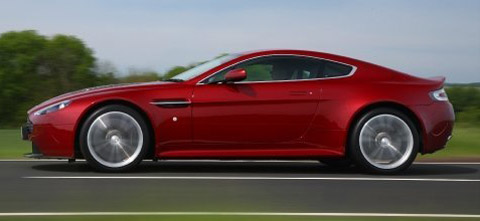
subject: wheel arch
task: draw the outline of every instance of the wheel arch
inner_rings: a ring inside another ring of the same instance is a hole
[[[411,120],[412,120],[416,128],[419,133],[420,139],[419,152],[422,153],[423,151],[423,147],[425,135],[424,125],[417,115],[409,108],[406,106],[397,102],[389,101],[381,101],[377,102],[371,103],[364,106],[355,112],[348,124],[347,133],[345,144],[350,146],[350,139],[354,126],[363,115],[372,110],[378,108],[391,108],[400,111],[406,115]],[[346,155],[348,155],[348,146],[345,147]]]
[[[155,150],[155,135],[151,120],[147,113],[141,108],[137,105],[129,101],[120,99],[108,99],[94,104],[88,107],[82,114],[77,122],[75,129],[74,150],[74,156],[76,159],[83,158],[83,156],[80,150],[79,139],[81,129],[87,118],[95,111],[102,107],[109,105],[121,105],[129,107],[133,109],[139,113],[146,122],[150,135],[150,142],[152,146],[147,153],[146,158],[153,158]]]

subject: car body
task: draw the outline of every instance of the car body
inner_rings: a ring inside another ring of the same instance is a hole
[[[351,58],[320,52],[297,50],[264,50],[228,55],[205,64],[188,73],[182,73],[179,80],[106,86],[86,89],[58,96],[42,103],[28,111],[28,122],[23,128],[24,138],[33,141],[33,157],[65,158],[70,159],[83,158],[85,154],[81,147],[81,130],[87,120],[96,110],[109,105],[121,105],[137,112],[146,125],[142,135],[147,134],[149,151],[141,158],[166,159],[194,159],[201,158],[224,159],[262,158],[267,159],[349,159],[353,128],[368,111],[383,108],[400,113],[402,119],[410,122],[407,131],[416,130],[418,134],[418,141],[411,141],[407,146],[418,146],[415,151],[422,153],[431,153],[444,147],[451,136],[454,120],[453,109],[443,90],[444,78],[440,77],[427,79],[416,77],[377,65]],[[382,172],[392,171],[383,167]],[[282,69],[274,75],[275,69]]]

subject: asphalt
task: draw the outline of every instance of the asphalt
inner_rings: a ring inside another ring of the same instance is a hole
[[[288,212],[379,213],[480,214],[480,164],[415,164],[402,174],[393,176],[383,176],[363,174],[355,168],[339,170],[330,168],[319,163],[311,162],[171,162],[143,162],[136,170],[126,173],[99,173],[92,171],[85,162],[70,163],[54,161],[22,161],[20,162],[0,162],[0,213],[27,212],[169,212],[200,212],[204,211],[235,212]]]

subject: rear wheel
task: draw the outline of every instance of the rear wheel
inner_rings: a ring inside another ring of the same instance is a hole
[[[80,148],[85,158],[89,164],[97,170],[109,172],[122,171],[130,169],[137,165],[144,157],[150,144],[149,133],[146,122],[138,112],[131,108],[121,105],[108,105],[97,110],[88,117],[82,127],[80,134]]]
[[[359,119],[354,128],[350,137],[350,152],[357,165],[369,172],[388,174],[397,173],[409,167],[414,160],[419,150],[419,135],[417,130],[411,119],[403,113],[397,110],[389,108],[379,108],[368,112]]]

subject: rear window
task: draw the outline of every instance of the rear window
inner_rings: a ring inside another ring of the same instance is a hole
[[[323,71],[323,77],[325,78],[334,77],[345,76],[351,73],[351,72],[353,68],[350,66],[338,63],[327,61],[325,61],[325,63]]]

